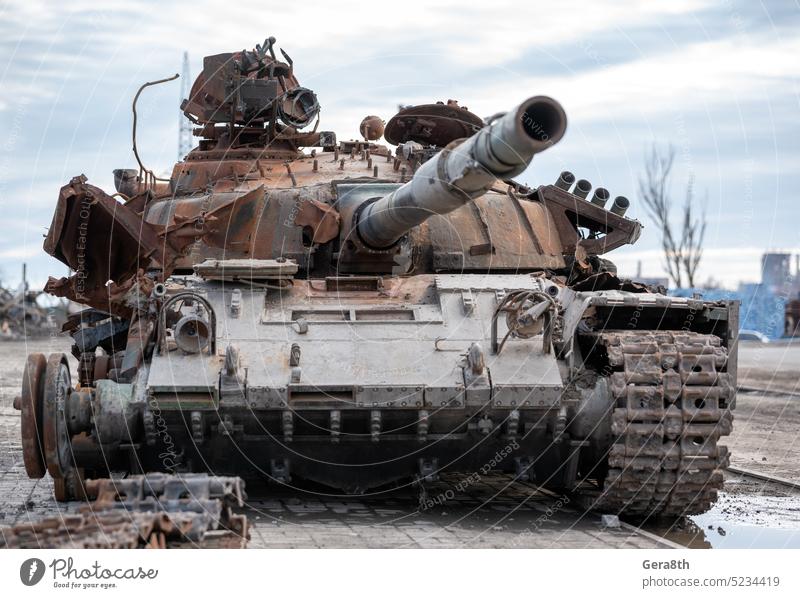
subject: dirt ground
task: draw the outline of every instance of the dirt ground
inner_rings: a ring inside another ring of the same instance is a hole
[[[800,481],[800,345],[775,343],[766,345],[741,345],[739,356],[739,382],[741,386],[767,389],[776,393],[783,391],[793,394],[781,394],[750,392],[740,392],[737,397],[733,434],[725,440],[731,451],[731,465],[789,479]]]
[[[750,386],[777,391],[800,392],[800,343],[779,341],[772,343],[742,342],[739,351],[739,384],[743,386]]]

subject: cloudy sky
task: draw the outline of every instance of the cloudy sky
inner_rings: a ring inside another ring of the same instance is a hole
[[[674,144],[677,154],[672,194],[679,203],[690,176],[706,203],[709,225],[701,279],[712,276],[730,287],[740,280],[757,280],[763,250],[800,250],[800,5],[796,2],[725,1],[505,2],[424,1],[367,5],[351,1],[287,3],[241,0],[235,3],[198,0],[189,3],[124,1],[99,3],[87,1],[0,0],[0,212],[4,231],[0,236],[0,273],[7,282],[18,282],[21,261],[28,261],[32,284],[42,284],[49,274],[64,275],[64,267],[42,253],[41,244],[60,186],[81,172],[94,184],[113,191],[111,169],[135,165],[130,147],[131,99],[140,83],[180,72],[183,50],[189,51],[193,76],[199,71],[204,55],[252,47],[271,34],[292,57],[301,83],[315,90],[323,107],[321,126],[345,138],[356,137],[359,120],[371,112],[388,119],[398,105],[455,98],[482,117],[509,108],[529,95],[548,94],[563,102],[569,118],[568,132],[560,144],[538,158],[521,178],[530,185],[551,182],[564,168],[633,200],[629,214],[648,225],[639,243],[610,255],[624,273],[633,273],[641,259],[644,275],[661,275],[659,237],[636,198],[645,149],[654,142]],[[150,89],[140,102],[139,147],[146,164],[158,172],[168,171],[177,157],[180,81]]]

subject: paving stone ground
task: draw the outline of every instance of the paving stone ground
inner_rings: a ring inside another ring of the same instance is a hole
[[[253,523],[251,547],[303,548],[310,547],[371,548],[650,548],[661,546],[658,542],[626,529],[604,529],[596,515],[583,513],[569,504],[567,499],[517,483],[504,476],[486,476],[467,491],[458,492],[458,476],[448,476],[428,490],[428,498],[437,502],[430,508],[421,507],[415,490],[402,490],[378,499],[339,498],[335,497],[315,498],[284,491],[269,499],[249,501],[250,518]]]

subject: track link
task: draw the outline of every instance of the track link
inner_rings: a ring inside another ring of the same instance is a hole
[[[74,511],[68,511],[37,521],[0,529],[0,548],[245,548],[248,538],[247,517],[232,513],[232,508],[244,504],[243,482],[238,478],[208,476],[204,474],[185,474],[181,476],[154,473],[122,479],[103,479],[86,481],[86,490],[95,499]]]
[[[723,470],[729,462],[727,447],[718,444],[719,438],[732,431],[732,414],[730,408],[735,390],[726,371],[727,351],[718,336],[681,331],[609,331],[597,334],[597,341],[607,349],[612,394],[617,404],[612,414],[612,432],[616,438],[608,454],[609,471],[595,506],[601,510],[632,516],[679,516],[704,512],[709,509],[723,483]]]

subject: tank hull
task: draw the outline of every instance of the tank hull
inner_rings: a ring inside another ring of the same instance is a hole
[[[679,515],[707,510],[721,484],[728,451],[718,441],[731,430],[736,370],[735,353],[729,352],[737,324],[737,305],[638,292],[612,291],[576,292],[544,276],[443,274],[401,278],[353,277],[297,281],[265,290],[235,281],[207,281],[195,276],[171,278],[165,288],[165,306],[186,301],[195,320],[201,305],[213,312],[211,335],[198,351],[183,350],[176,316],[161,323],[174,332],[157,338],[153,353],[131,382],[97,380],[91,393],[72,392],[60,408],[68,429],[53,428],[55,460],[45,451],[47,470],[66,480],[64,497],[74,494],[82,477],[97,478],[125,472],[205,472],[288,486],[313,482],[333,493],[369,494],[409,484],[421,487],[446,472],[458,472],[467,481],[499,470],[556,491],[579,493],[589,507],[636,516]],[[558,321],[513,338],[508,335],[514,321],[496,317],[518,294],[547,297],[560,308]],[[45,389],[44,412],[58,391]]]

